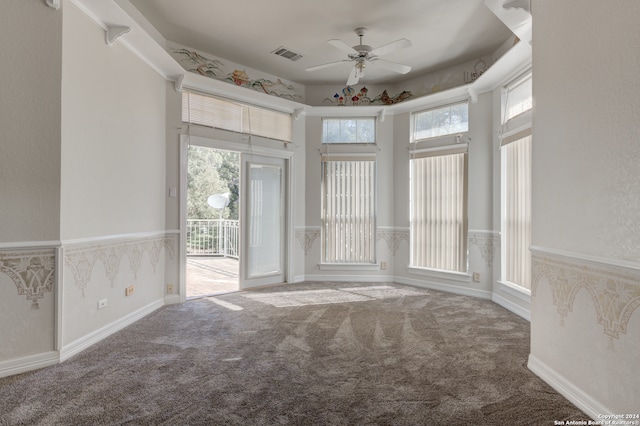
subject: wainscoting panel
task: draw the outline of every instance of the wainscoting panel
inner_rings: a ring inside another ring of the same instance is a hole
[[[21,358],[28,364],[38,366],[51,364],[51,351],[55,351],[55,305],[56,247],[32,248],[13,247],[0,249],[0,325],[0,343],[0,376],[26,371],[21,365]]]
[[[598,414],[637,413],[640,391],[640,364],[637,357],[640,351],[640,265],[636,264],[537,247],[532,247],[531,361],[531,368],[590,415],[596,410]],[[580,392],[574,392],[570,390],[579,388]]]
[[[120,323],[122,319],[148,306],[160,306],[164,305],[165,287],[165,253],[168,259],[176,259],[176,237],[162,233],[119,236],[107,239],[99,239],[65,245],[64,256],[64,272],[62,336],[63,351],[69,345],[84,347],[79,342],[101,330],[112,330],[111,324]],[[133,287],[133,294],[126,295],[127,287]],[[100,308],[98,302],[106,300],[106,307]]]

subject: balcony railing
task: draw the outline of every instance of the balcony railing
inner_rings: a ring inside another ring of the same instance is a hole
[[[235,220],[215,219],[187,219],[187,255],[192,256],[200,255],[205,256],[224,256],[238,258],[239,248],[239,221]]]

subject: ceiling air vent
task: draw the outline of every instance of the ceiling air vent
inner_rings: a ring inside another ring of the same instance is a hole
[[[303,55],[294,52],[282,46],[271,52],[279,56],[281,56],[292,61],[295,61],[303,57],[301,56]]]

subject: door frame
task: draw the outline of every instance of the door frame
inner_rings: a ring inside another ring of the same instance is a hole
[[[291,284],[294,279],[293,251],[295,236],[293,195],[295,191],[294,185],[295,165],[293,147],[276,148],[251,144],[250,136],[216,129],[210,129],[191,126],[188,134],[181,133],[179,144],[180,151],[179,182],[179,221],[180,225],[179,234],[179,290],[180,302],[186,301],[186,265],[187,191],[188,149],[189,144],[216,149],[235,151],[244,154],[252,154],[283,159],[285,163],[285,177],[284,204],[285,214],[284,281]],[[271,144],[280,143],[253,136],[255,142],[264,141]],[[242,259],[243,253],[239,254],[242,269]]]

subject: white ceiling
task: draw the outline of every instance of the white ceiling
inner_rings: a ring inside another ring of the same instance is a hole
[[[408,38],[413,45],[383,57],[388,60],[410,65],[413,70],[404,76],[372,65],[367,68],[362,82],[371,84],[392,83],[412,78],[492,53],[511,35],[510,31],[484,4],[483,0],[252,0],[237,3],[227,0],[129,0],[165,39],[252,68],[305,85],[322,84],[344,84],[353,65],[348,63],[312,72],[304,71],[308,67],[346,59],[346,54],[328,43],[329,39],[340,39],[352,47],[360,42],[353,29],[365,26],[369,31],[362,42],[375,48],[401,38]],[[270,52],[282,45],[304,57],[294,62]]]

